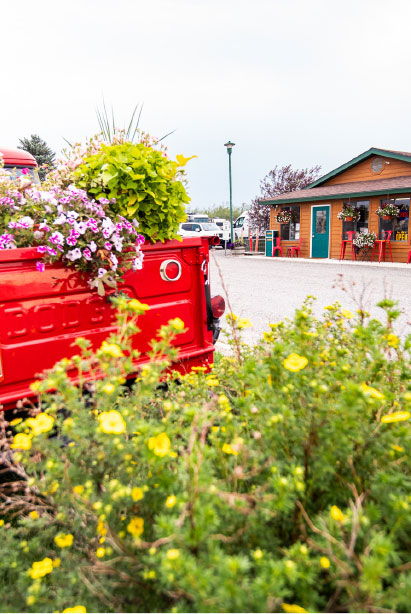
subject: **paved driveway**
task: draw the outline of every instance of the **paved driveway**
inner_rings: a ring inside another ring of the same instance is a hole
[[[267,258],[263,256],[240,256],[224,255],[224,250],[214,249],[211,253],[211,294],[222,294],[229,302],[234,313],[251,320],[253,327],[244,331],[244,339],[253,345],[261,336],[263,331],[268,329],[268,322],[276,322],[286,317],[292,317],[295,310],[309,294],[317,298],[314,311],[319,315],[325,306],[338,301],[346,308],[353,311],[359,308],[360,301],[373,316],[382,318],[384,314],[380,308],[375,307],[376,302],[385,297],[398,299],[403,312],[396,326],[397,332],[402,335],[411,332],[411,265],[384,263],[355,263],[332,261],[319,261],[300,259]],[[224,352],[224,335],[217,344],[217,349]]]

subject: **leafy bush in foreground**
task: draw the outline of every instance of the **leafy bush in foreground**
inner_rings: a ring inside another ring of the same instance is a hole
[[[77,611],[268,612],[407,611],[411,600],[409,565],[410,505],[410,417],[411,397],[409,339],[401,342],[391,329],[396,312],[389,300],[380,304],[387,312],[387,325],[342,310],[338,304],[326,309],[323,319],[315,319],[307,301],[292,320],[272,325],[259,346],[250,349],[239,341],[239,329],[248,323],[233,316],[233,356],[219,358],[210,374],[198,369],[177,383],[170,379],[167,393],[157,387],[170,355],[168,337],[181,331],[182,321],[175,319],[154,344],[150,365],[144,367],[131,391],[124,385],[131,359],[127,352],[127,338],[134,330],[139,303],[120,300],[120,332],[93,355],[81,341],[82,355],[73,360],[82,378],[87,371],[101,372],[92,395],[72,386],[66,377],[72,361],[64,360],[37,387],[39,392],[53,386],[58,391],[52,396],[42,395],[41,413],[18,425],[12,446],[30,478],[18,492],[2,491],[4,523],[0,530],[3,545],[0,569],[2,611]]]

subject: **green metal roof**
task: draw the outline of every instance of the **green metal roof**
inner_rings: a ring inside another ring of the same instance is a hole
[[[330,179],[340,174],[351,167],[373,155],[377,155],[395,159],[411,163],[411,153],[388,150],[372,147],[370,149],[326,174],[304,188],[303,189],[307,190],[321,185]]]

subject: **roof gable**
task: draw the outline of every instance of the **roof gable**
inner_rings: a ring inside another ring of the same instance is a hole
[[[377,155],[407,162],[411,164],[411,153],[377,148],[373,147],[363,153],[318,179],[304,188],[306,190],[317,187],[322,185],[331,179],[339,175],[359,163],[374,155]]]

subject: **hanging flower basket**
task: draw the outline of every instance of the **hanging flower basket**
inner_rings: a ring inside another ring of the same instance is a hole
[[[351,206],[344,206],[342,210],[337,213],[337,218],[343,221],[350,222],[354,221],[358,221],[360,217],[360,213],[355,207]]]
[[[381,206],[376,210],[376,214],[380,217],[382,217],[382,219],[387,220],[398,217],[399,215],[399,207],[393,204],[387,204],[383,206]]]
[[[276,218],[278,223],[283,224],[289,224],[292,220],[292,216],[293,218],[292,212],[289,210],[284,210],[279,213]]]

